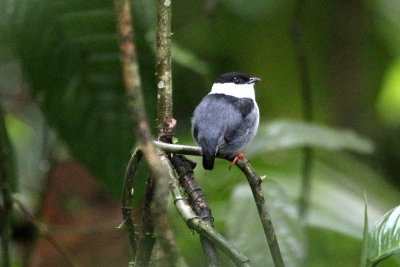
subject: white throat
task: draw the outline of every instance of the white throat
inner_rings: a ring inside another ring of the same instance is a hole
[[[208,94],[223,94],[233,96],[239,98],[250,98],[254,100],[255,100],[255,97],[254,84],[246,84],[224,83],[214,83],[212,87],[211,92]]]

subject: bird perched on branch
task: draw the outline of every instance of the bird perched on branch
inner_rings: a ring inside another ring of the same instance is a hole
[[[245,156],[240,151],[250,142],[255,135],[257,131],[259,123],[259,110],[255,98],[254,84],[262,80],[255,77],[250,77],[242,73],[236,72],[230,72],[219,76],[213,85],[210,93],[202,99],[200,103],[196,108],[192,120],[192,134],[196,142],[202,147],[203,167],[207,170],[212,170],[214,166],[214,162],[217,152],[226,157],[235,157],[231,164],[235,164],[238,159]]]

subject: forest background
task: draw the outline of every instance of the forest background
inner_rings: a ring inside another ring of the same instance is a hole
[[[262,79],[255,89],[261,115],[259,134],[246,152],[258,174],[265,175],[264,190],[287,264],[293,267],[305,262],[310,266],[323,266],[327,262],[334,262],[338,266],[354,266],[360,259],[364,222],[364,191],[368,199],[368,213],[370,225],[399,203],[400,143],[400,2],[386,0],[292,1],[235,0],[177,1],[173,1],[172,44],[174,116],[178,123],[175,136],[180,144],[194,144],[190,134],[190,118],[195,107],[208,92],[215,78],[225,72],[240,71]],[[96,0],[83,1],[9,0],[0,2],[0,89],[5,125],[14,153],[12,186],[15,197],[32,214],[51,228],[51,233],[79,263],[88,266],[106,262],[119,267],[129,260],[125,232],[113,229],[121,223],[119,205],[124,173],[135,140],[131,131],[121,75],[115,17],[112,1]],[[228,163],[219,161],[214,172],[205,172],[199,167],[194,171],[213,211],[216,228],[238,247],[257,266],[269,259],[251,194],[240,172],[234,168],[228,172]],[[138,57],[148,117],[154,129],[156,125],[157,83],[155,76],[156,1],[133,1],[133,13]],[[24,212],[17,212],[13,218],[13,236],[12,257],[15,264],[31,263],[35,266],[66,264],[64,258],[36,230]],[[170,218],[180,251],[186,260],[193,265],[203,260],[197,236],[191,234],[171,204]],[[299,219],[299,206],[303,199],[302,180],[306,167],[309,171],[310,206],[304,220]],[[142,201],[148,170],[142,165],[135,186],[135,201],[137,208]],[[305,160],[304,146],[312,148],[311,159]],[[395,260],[381,265],[393,266]],[[307,98],[305,86],[311,97]],[[222,262],[230,262],[222,256]]]

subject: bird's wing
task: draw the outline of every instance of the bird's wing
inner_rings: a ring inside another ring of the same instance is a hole
[[[212,147],[215,149],[224,142],[225,132],[242,121],[242,114],[238,110],[225,96],[217,94],[210,94],[203,98],[203,99],[199,105],[197,106],[192,119],[192,134],[195,139],[203,149],[206,147]]]
[[[238,99],[234,99],[231,103],[241,114],[243,119],[247,117],[251,112],[254,108],[254,102],[252,99],[248,98],[240,98]]]
[[[218,94],[210,94],[205,97],[196,109],[193,116],[192,121],[193,126],[192,131],[193,136],[198,143],[202,147],[203,151],[210,149],[210,153],[215,153],[218,147],[222,148],[228,145],[245,143],[249,135],[249,131],[253,131],[252,128],[257,117],[254,112],[255,105],[253,99],[241,98],[239,99],[234,97]]]
[[[253,129],[258,117],[258,115],[255,109],[255,105],[253,100],[248,98],[242,98],[232,103],[232,104],[236,110],[240,112],[241,116],[240,120],[234,120],[230,126],[225,132],[224,139],[225,145],[244,143],[246,143],[246,140],[251,132],[255,129]]]

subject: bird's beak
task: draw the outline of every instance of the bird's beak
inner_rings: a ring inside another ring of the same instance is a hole
[[[262,81],[261,80],[260,78],[255,77],[251,77],[249,81],[249,82],[246,83],[251,84],[258,82]]]

